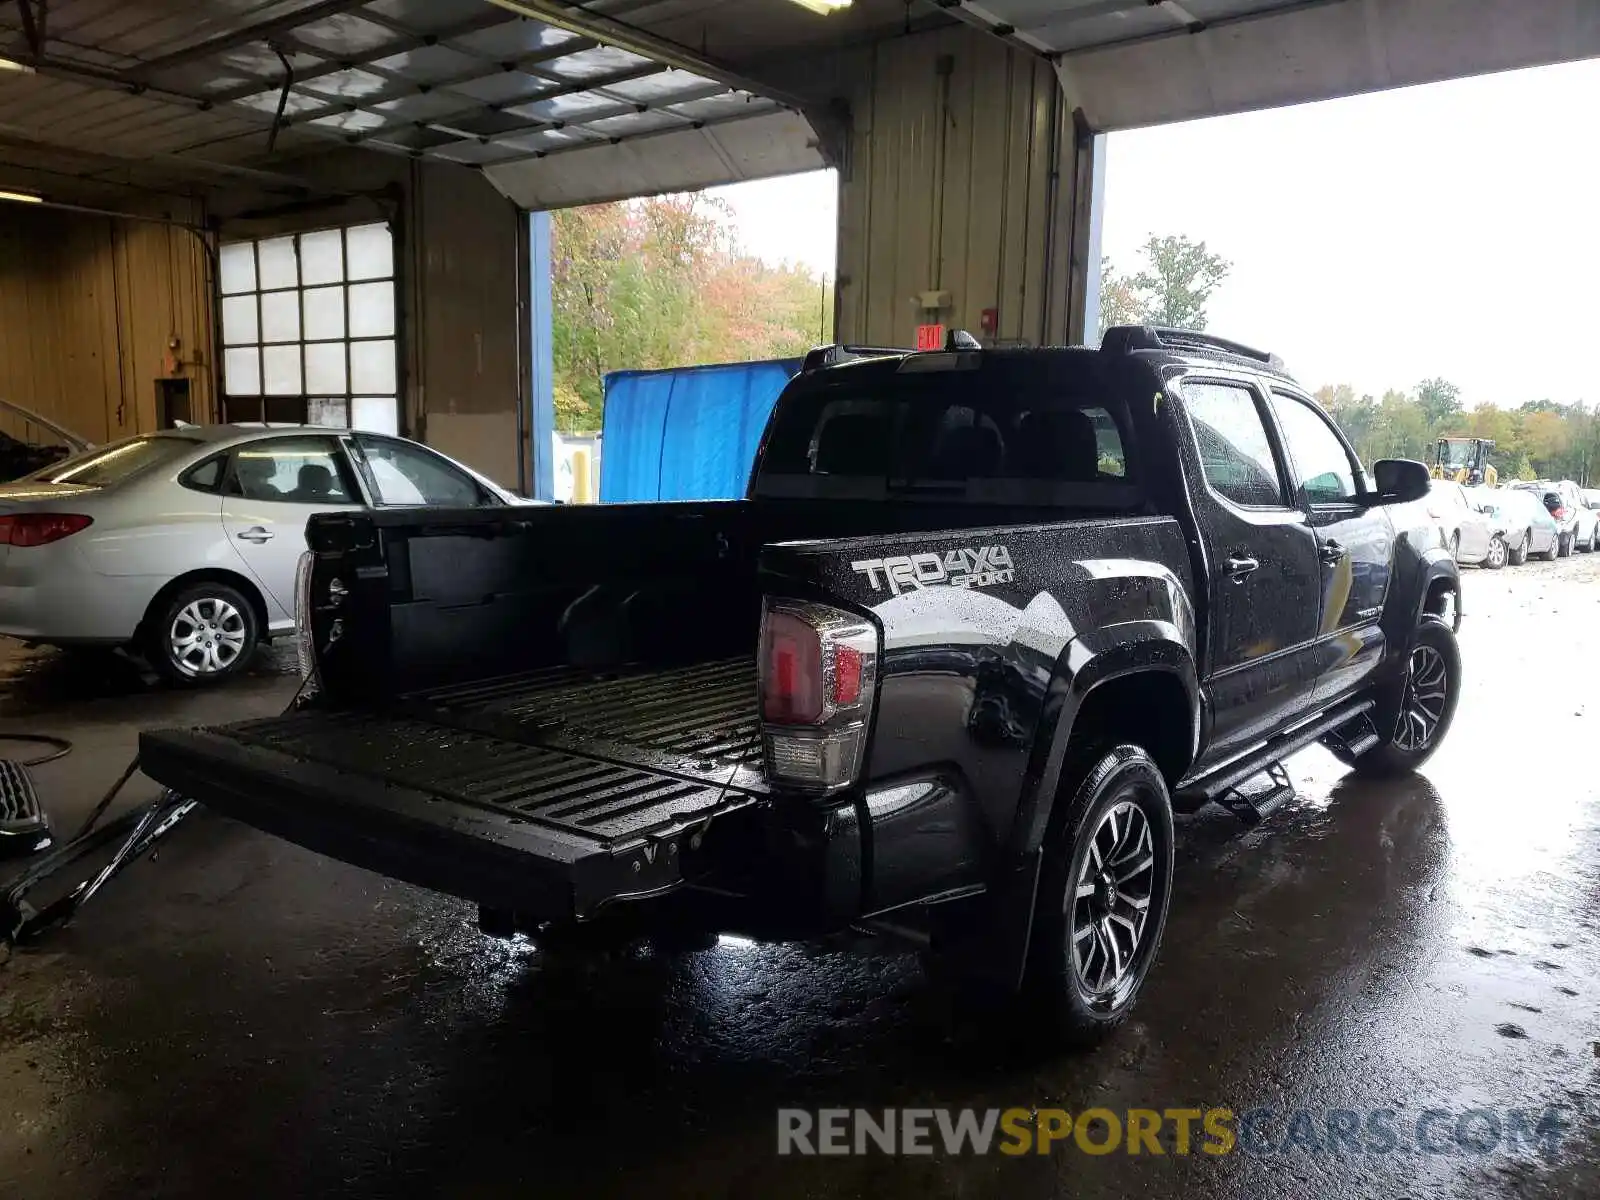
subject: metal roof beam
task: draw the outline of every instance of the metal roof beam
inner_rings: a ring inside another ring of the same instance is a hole
[[[796,110],[806,108],[808,102],[802,97],[775,89],[744,75],[731,65],[702,55],[683,45],[655,35],[625,22],[590,13],[583,5],[549,0],[488,0],[499,7],[636,54],[674,68],[722,82],[733,88],[763,95]]]
[[[163,70],[187,64],[255,42],[264,41],[327,17],[344,14],[360,6],[363,0],[322,0],[322,2],[293,13],[224,33],[177,51],[146,61],[129,73],[132,78],[144,79]]]

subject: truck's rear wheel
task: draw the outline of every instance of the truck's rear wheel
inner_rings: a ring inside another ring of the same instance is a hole
[[[1418,628],[1407,659],[1396,723],[1390,737],[1350,762],[1354,772],[1368,776],[1391,776],[1416,770],[1435,752],[1451,725],[1459,701],[1461,684],[1461,662],[1457,641],[1451,628],[1439,620],[1426,618]]]
[[[1122,744],[1095,759],[1062,800],[1048,837],[1037,896],[1025,986],[1028,997],[1041,1009],[1052,1034],[1072,1044],[1087,1045],[1105,1036],[1125,1019],[1135,1001],[1160,946],[1170,897],[1173,857],[1173,817],[1169,793],[1161,771],[1142,748]]]

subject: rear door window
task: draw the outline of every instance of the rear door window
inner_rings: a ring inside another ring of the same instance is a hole
[[[359,504],[358,494],[336,442],[327,437],[287,437],[265,439],[248,443],[236,449],[225,489],[227,494],[257,501],[325,505]]]
[[[1212,490],[1233,503],[1246,507],[1286,507],[1280,473],[1261,410],[1254,392],[1245,385],[1192,381],[1183,385],[1183,395],[1194,428],[1204,474]]]

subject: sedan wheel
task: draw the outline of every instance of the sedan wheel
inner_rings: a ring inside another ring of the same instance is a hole
[[[1504,540],[1501,536],[1495,535],[1491,540],[1486,561],[1489,568],[1497,570],[1503,568],[1506,564],[1508,556],[1508,549]]]
[[[187,685],[203,685],[226,679],[248,663],[257,646],[259,636],[254,606],[236,589],[220,582],[202,582],[178,592],[146,622],[149,638],[147,649],[149,660],[171,681]]]

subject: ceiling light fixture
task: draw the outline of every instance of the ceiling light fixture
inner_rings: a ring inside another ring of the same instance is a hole
[[[12,191],[0,190],[0,201],[7,201],[37,204],[43,202],[43,197],[37,194]]]
[[[823,15],[850,7],[854,0],[794,0],[792,1],[813,12]]]
[[[15,72],[27,74],[33,74],[35,70],[31,65],[4,57],[0,57],[0,72]]]

